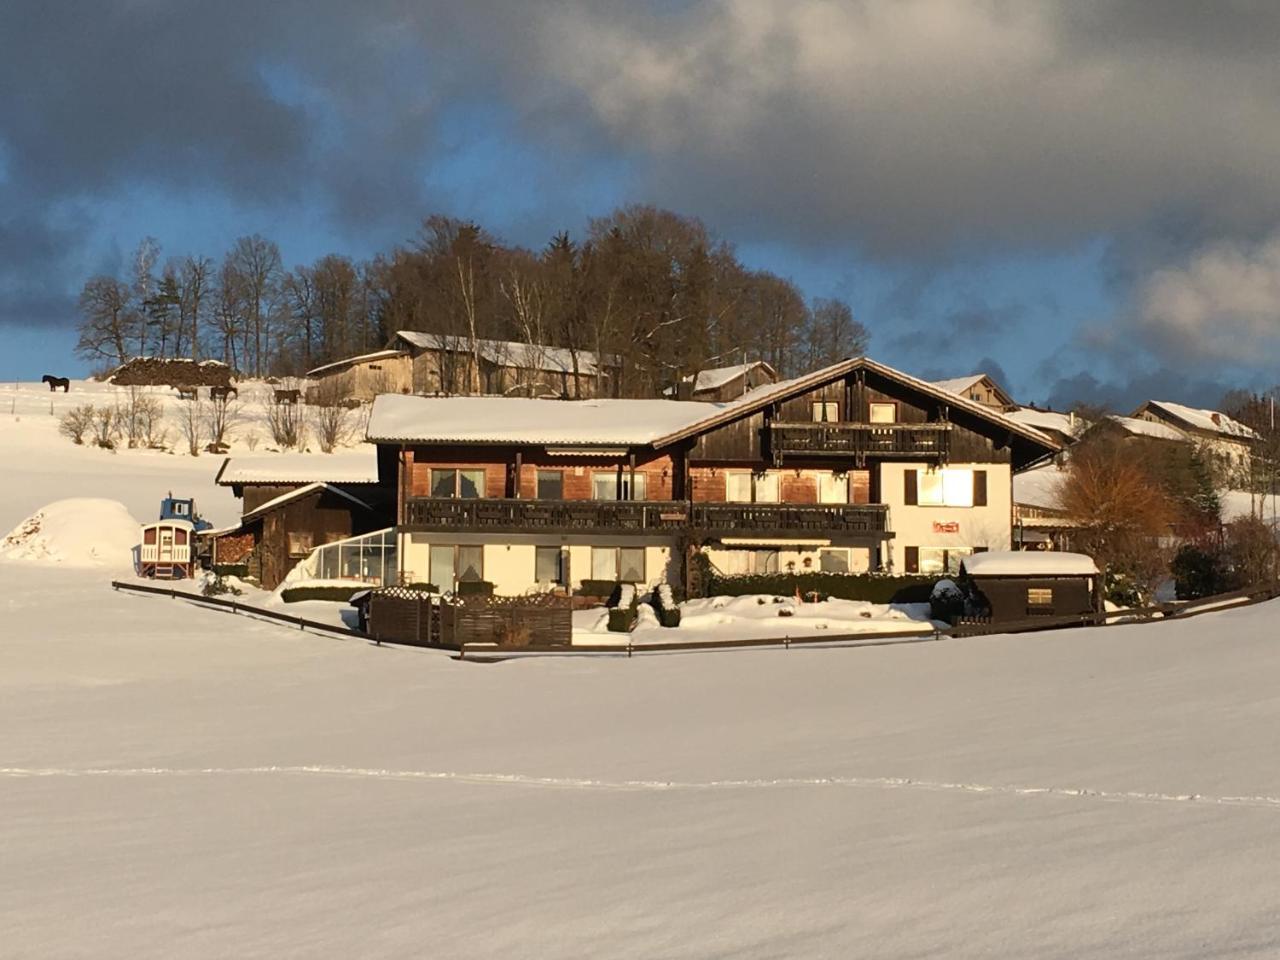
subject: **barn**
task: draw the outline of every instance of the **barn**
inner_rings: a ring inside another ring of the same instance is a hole
[[[297,563],[308,556],[315,547],[389,526],[394,520],[394,489],[387,491],[378,481],[376,454],[371,448],[330,455],[287,454],[226,458],[215,482],[230,489],[243,503],[240,524],[212,532],[214,566],[241,566],[266,589],[275,589]]]

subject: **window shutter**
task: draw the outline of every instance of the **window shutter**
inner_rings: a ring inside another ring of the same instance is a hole
[[[907,573],[919,573],[919,547],[913,546],[907,546],[905,549],[905,568]],[[914,470],[910,475],[914,476]]]
[[[986,506],[988,502],[987,495],[987,470],[975,470],[973,473],[973,502],[974,506]]]
[[[912,469],[904,472],[905,489],[904,492],[904,503],[907,505],[918,505],[918,470]]]

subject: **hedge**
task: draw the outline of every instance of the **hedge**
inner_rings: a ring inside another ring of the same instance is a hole
[[[466,580],[457,582],[456,596],[477,596],[492,597],[494,594],[494,583],[482,580],[469,581]]]
[[[366,587],[357,584],[350,586],[309,586],[286,588],[281,594],[281,599],[286,603],[290,603],[313,600],[340,602],[349,602],[353,595]]]
[[[936,577],[825,573],[816,571],[796,574],[762,574],[723,576],[711,572],[706,583],[706,596],[737,596],[759,594],[781,596],[794,596],[798,590],[802,596],[815,592],[824,596],[877,603],[927,603]]]
[[[610,599],[610,607],[608,613],[607,629],[612,632],[629,632],[633,630],[638,618],[638,592],[632,584],[618,584],[615,591],[615,595]]]
[[[681,610],[675,601],[673,591],[668,584],[662,583],[653,589],[651,602],[658,620],[663,627],[671,628],[678,627],[681,621]]]
[[[589,579],[583,581],[577,592],[580,596],[610,598],[618,585],[616,581],[608,580],[597,580]]]
[[[248,563],[238,563],[236,564],[214,564],[212,567],[213,572],[221,577],[230,576],[244,579],[248,577]]]

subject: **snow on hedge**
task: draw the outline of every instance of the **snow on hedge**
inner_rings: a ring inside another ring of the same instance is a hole
[[[0,559],[65,564],[69,566],[132,566],[132,550],[139,543],[140,525],[119,501],[94,498],[70,498],[50,503],[20,523],[0,543]]]

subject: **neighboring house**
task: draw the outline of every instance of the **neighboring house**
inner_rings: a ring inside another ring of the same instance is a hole
[[[241,522],[236,526],[212,532],[214,565],[245,564],[265,589],[275,589],[297,562],[308,556],[316,546],[390,526],[393,497],[380,483],[375,451],[362,450],[350,453],[327,455],[288,454],[226,458],[215,481],[243,500]]]
[[[957,569],[963,557],[988,549],[1010,548],[1013,471],[1057,453],[1057,443],[993,409],[860,356],[795,379],[759,387],[740,400],[724,403],[621,399],[568,402],[485,397],[428,398],[385,395],[376,400],[367,433],[384,465],[396,462],[398,475],[397,554],[403,581],[428,581],[447,591],[461,580],[491,580],[500,594],[581,585],[584,580],[688,583],[694,553],[701,552],[724,573],[819,570],[849,572],[876,569],[928,574]]]
[[[616,380],[617,360],[613,359],[599,365],[594,352],[511,341],[477,340],[474,345],[466,336],[401,330],[388,347],[404,351],[410,359],[412,374],[411,392],[420,395],[493,395],[574,399],[609,395]],[[480,359],[476,370],[476,353]]]
[[[364,402],[384,393],[431,395],[500,395],[557,398],[586,398],[610,393],[616,380],[616,360],[599,369],[594,352],[517,342],[480,339],[473,344],[467,336],[399,330],[384,350],[347,358],[312,369],[305,375],[317,382],[308,391],[309,399],[327,394]]]
[[[1059,506],[1061,485],[1066,475],[1062,463],[1052,462],[1016,473],[1013,478],[1014,521],[1012,540],[1015,549],[1028,550],[1069,550],[1071,546],[1071,533],[1080,524]]]
[[[1240,483],[1247,479],[1257,435],[1251,428],[1218,411],[1199,409],[1167,401],[1147,401],[1131,414],[1134,419],[1166,425],[1180,431],[1197,445],[1208,457],[1220,478],[1227,483]]]
[[[1032,406],[1023,406],[1007,412],[1008,416],[1015,421],[1034,428],[1047,435],[1064,447],[1072,445],[1089,425],[1074,413],[1061,413],[1049,410],[1042,410]]]
[[[739,399],[753,389],[777,382],[778,377],[774,368],[764,360],[730,366],[705,369],[694,375],[684,377],[676,391],[679,398],[712,402],[726,402]]]
[[[1017,409],[1017,405],[1009,394],[987,374],[975,373],[965,377],[934,381],[932,385],[967,399],[1001,411],[1009,411]]]

